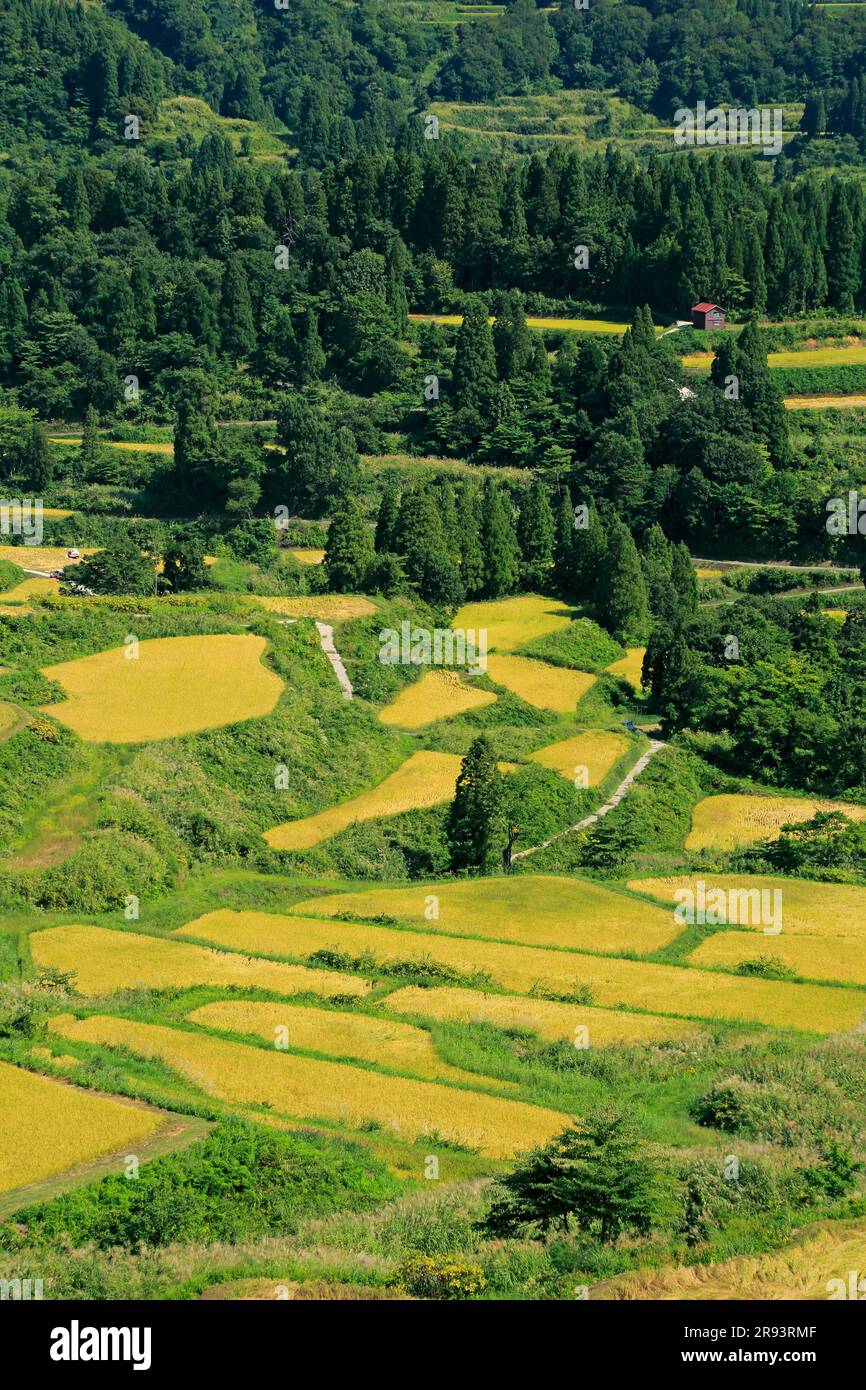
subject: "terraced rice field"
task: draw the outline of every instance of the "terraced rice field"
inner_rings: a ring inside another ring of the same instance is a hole
[[[695,850],[706,848],[729,850],[765,839],[777,839],[784,824],[801,822],[811,819],[818,812],[840,811],[853,820],[866,820],[866,808],[836,801],[794,797],[763,796],[744,794],[723,794],[708,797],[697,803],[693,811],[691,828],[685,842],[686,849]]]
[[[35,965],[75,972],[78,989],[84,995],[103,995],[126,989],[155,989],[188,988],[205,985],[256,988],[287,996],[306,992],[328,997],[367,994],[369,982],[357,976],[249,958],[166,938],[87,925],[69,925],[44,929],[30,935],[31,952]]]
[[[850,1270],[863,1272],[866,1267],[866,1230],[861,1222],[839,1227],[808,1229],[800,1234],[795,1242],[781,1251],[755,1256],[740,1256],[718,1263],[629,1273],[592,1287],[590,1297],[594,1300],[683,1300],[812,1301],[825,1300],[840,1287],[830,1281],[841,1281],[848,1296]]]
[[[523,595],[517,597],[466,604],[458,610],[452,622],[452,628],[464,631],[487,631],[488,650],[506,653],[511,652],[539,638],[568,627],[572,619],[574,610],[559,600],[532,595]]]
[[[489,655],[487,662],[487,674],[493,682],[504,687],[534,707],[560,713],[572,713],[579,701],[596,682],[596,677],[584,672],[553,666],[541,661],[519,655]]]
[[[34,576],[26,578],[13,587],[0,595],[0,607],[5,608],[6,606],[24,604],[36,598],[58,593],[58,582],[49,579]]]
[[[99,443],[104,447],[132,453],[151,453],[166,456],[174,456],[174,445],[170,442],[159,442],[115,441],[102,437]],[[81,436],[56,436],[50,438],[53,443],[68,445],[81,445]]]
[[[405,811],[440,804],[452,798],[462,759],[457,755],[426,751],[412,754],[398,769],[376,786],[337,806],[305,818],[284,823],[264,832],[264,838],[273,850],[306,850],[335,835],[353,823],[397,815]]]
[[[829,608],[821,610],[823,615],[841,624],[845,622],[847,618],[847,610],[842,608]]]
[[[0,1193],[33,1183],[120,1149],[126,1149],[153,1134],[166,1118],[159,1112],[85,1091],[0,1061]]]
[[[681,931],[670,912],[614,892],[588,879],[529,874],[508,878],[426,884],[405,888],[382,888],[310,898],[295,905],[292,911],[317,917],[346,916],[373,919],[389,916],[425,930],[576,950],[652,952],[669,943]],[[432,922],[425,916],[432,894],[438,915]]]
[[[589,319],[535,316],[526,316],[527,328],[540,331],[563,331],[587,334],[622,335],[630,325],[626,322],[601,319]],[[454,326],[460,326],[463,320],[462,315],[452,314],[410,314],[408,319],[420,322],[425,321]],[[492,131],[466,126],[455,126],[453,122],[445,121],[446,127],[470,130],[475,134],[513,134],[508,131]],[[490,316],[488,321],[491,325],[495,322],[495,316]]]
[[[687,887],[694,891],[699,877],[709,891],[720,888],[726,891],[780,890],[782,894],[783,934],[837,937],[846,937],[863,942],[866,938],[866,888],[851,885],[827,883],[775,876],[702,874],[697,876],[680,876],[633,880],[627,885],[636,891],[644,892],[655,898],[674,904],[676,890]]]
[[[142,641],[133,660],[124,646],[45,668],[42,674],[61,683],[69,697],[66,702],[45,706],[44,710],[90,743],[140,743],[176,737],[270,714],[284,689],[281,679],[261,663],[267,640],[251,634],[221,635],[164,638]]]
[[[303,597],[255,596],[258,603],[273,613],[287,617],[312,618],[327,622],[344,621],[371,615],[377,610],[375,604],[363,596],[337,594]]]
[[[784,406],[790,410],[831,409],[850,409],[866,407],[866,396],[861,394],[841,395],[816,395],[784,397]]]
[[[697,567],[695,572],[698,580],[714,580],[719,579],[723,576],[723,571],[719,569],[707,567]]]
[[[684,1020],[516,996],[492,994],[451,987],[425,988],[410,986],[393,992],[380,1002],[391,1013],[422,1017],[434,1021],[468,1023],[483,1022],[502,1029],[533,1033],[544,1042],[577,1041],[577,1029],[586,1029],[584,1044],[592,1048],[615,1043],[636,1044],[655,1044],[694,1033],[694,1025]]]
[[[311,566],[316,566],[322,563],[324,559],[325,553],[324,549],[316,548],[292,548],[288,550],[288,554],[301,564]]]
[[[530,754],[531,760],[556,771],[574,783],[580,769],[586,768],[589,787],[598,785],[629,747],[629,740],[623,735],[608,730],[586,730],[580,734],[543,747]]]
[[[804,979],[829,980],[866,986],[866,952],[863,939],[836,937],[825,934],[818,936],[787,936],[784,931],[778,936],[756,938],[754,933],[737,931],[715,933],[691,953],[690,960],[697,965],[721,967],[732,971],[743,962],[766,956],[783,961]]]
[[[384,724],[405,729],[416,729],[494,703],[496,694],[478,688],[452,670],[432,670],[424,673],[420,679],[404,687],[394,701],[380,711],[379,718]]]
[[[218,913],[195,920],[175,934],[234,940],[252,950],[264,931],[278,933],[281,951],[303,957],[322,949],[335,950],[355,959],[366,952],[381,964],[436,962],[468,975],[483,971],[494,986],[519,994],[543,991],[567,1000],[583,987],[591,987],[597,1005],[609,1008],[624,1007],[701,1019],[735,1020],[823,1033],[846,1031],[859,1027],[866,1011],[866,993],[813,984],[809,985],[742,977],[701,970],[460,937],[343,922],[284,916],[277,925],[258,925],[265,914],[233,914],[237,919],[250,918],[250,925],[230,921],[232,914]]]
[[[275,1047],[278,1038],[283,1049],[312,1051],[341,1059],[359,1059],[394,1070],[408,1072],[422,1079],[450,1081],[471,1088],[478,1080],[477,1075],[451,1066],[438,1056],[428,1031],[408,1024],[365,1015],[292,1005],[246,1001],[220,1001],[200,1007],[187,1016],[187,1020],[215,1030],[255,1035]]]
[[[769,368],[782,368],[862,364],[866,363],[866,346],[857,346],[850,345],[843,347],[806,348],[799,350],[782,350],[769,352],[767,356]],[[698,353],[686,355],[680,358],[684,367],[698,369],[709,369],[713,359],[713,353]]]
[[[430,1082],[382,1074],[361,1067],[259,1048],[177,1029],[108,1016],[95,1016],[80,1021],[66,1015],[51,1019],[52,1030],[67,1039],[127,1047],[146,1057],[159,1059],[192,1080],[207,1093],[237,1106],[265,1106],[285,1117],[325,1120],[353,1128],[363,1128],[372,1122],[408,1141],[435,1135],[493,1157],[503,1157],[544,1142],[568,1123],[569,1116],[521,1102]]]
[[[45,546],[20,546],[0,545],[0,559],[8,560],[24,569],[30,569],[47,572],[77,565],[82,559],[97,552],[95,547],[80,547],[80,555],[78,559],[67,559],[67,547]]]
[[[642,693],[642,686],[641,681],[643,660],[646,648],[641,647],[627,649],[626,655],[605,668],[607,673],[627,681],[638,695]]]

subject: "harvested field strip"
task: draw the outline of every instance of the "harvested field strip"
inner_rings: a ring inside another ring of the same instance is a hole
[[[690,958],[697,965],[721,967],[733,971],[742,963],[770,957],[788,966],[805,979],[828,980],[866,986],[866,952],[863,939],[829,936],[788,936],[783,932],[777,936],[757,937],[753,933],[737,931],[715,933],[692,952]]]
[[[429,1033],[422,1028],[366,1015],[271,1002],[218,1001],[196,1009],[187,1016],[188,1021],[221,1031],[252,1034],[283,1050],[309,1050],[348,1060],[358,1059],[430,1080],[446,1080],[472,1088],[478,1079],[475,1074],[450,1066],[438,1056]]]
[[[568,1116],[525,1103],[424,1081],[386,1075],[351,1065],[262,1049],[191,1032],[101,1015],[81,1021],[63,1015],[52,1020],[52,1029],[67,1039],[127,1047],[147,1057],[159,1059],[178,1070],[208,1093],[237,1106],[265,1106],[285,1116],[326,1120],[359,1129],[373,1122],[406,1140],[437,1136],[492,1157],[505,1157],[545,1141],[568,1123]]]
[[[421,885],[407,888],[385,888],[317,897],[294,905],[293,912],[321,917],[382,918],[401,919],[423,931],[472,936],[578,950],[651,952],[669,943],[680,931],[671,912],[616,893],[590,880],[528,873],[518,877]],[[431,922],[427,917],[432,894],[438,916]]]
[[[642,666],[646,648],[641,647],[627,649],[626,655],[605,668],[607,673],[627,681],[639,695],[642,691]]]
[[[543,747],[530,754],[531,760],[556,771],[577,785],[585,785],[582,781],[577,780],[581,769],[586,769],[588,780],[586,785],[597,786],[629,748],[629,739],[625,736],[608,730],[588,730],[575,736]]]
[[[74,971],[79,991],[85,995],[109,994],[119,990],[189,988],[202,985],[255,987],[283,995],[311,993],[327,997],[364,994],[371,988],[368,981],[348,974],[256,960],[171,939],[86,925],[72,925],[44,929],[30,935],[31,954],[36,965]]]
[[[0,545],[0,559],[7,560],[26,570],[34,570],[46,573],[76,565],[84,558],[97,552],[95,547],[80,547],[80,556],[76,559],[67,559],[67,547],[47,546],[18,546]],[[52,586],[55,593],[57,586]]]
[[[862,1222],[801,1232],[796,1241],[781,1251],[755,1256],[740,1256],[719,1263],[631,1273],[592,1287],[592,1299],[625,1299],[715,1301],[719,1300],[778,1301],[824,1301],[834,1290],[837,1297],[862,1297],[862,1293],[850,1295],[850,1271],[862,1271],[866,1266],[866,1230]]]
[[[552,666],[542,661],[515,655],[490,655],[487,661],[487,674],[493,682],[504,687],[534,707],[560,713],[572,713],[579,701],[596,682],[597,677],[584,672]]]
[[[166,1118],[162,1113],[85,1091],[0,1061],[0,1191],[5,1192],[38,1181],[144,1139],[160,1127]]]
[[[305,597],[260,596],[256,595],[255,600],[269,611],[286,617],[311,618],[331,622],[343,621],[371,615],[376,612],[376,605],[363,596],[347,595],[325,595]]]
[[[351,961],[366,954],[391,967],[412,961],[427,971],[431,963],[468,975],[482,973],[506,992],[525,994],[541,990],[567,999],[586,986],[593,990],[594,1002],[604,1007],[624,1007],[704,1019],[737,1020],[823,1033],[855,1029],[866,1011],[866,994],[825,986],[752,979],[684,967],[669,966],[532,947],[350,923],[283,917],[279,926],[258,926],[264,914],[214,913],[191,922],[178,933],[226,942],[233,938],[241,949],[253,950],[266,933],[278,932],[282,953],[305,957],[321,949],[345,954]]]
[[[503,1029],[530,1032],[544,1041],[577,1040],[577,1029],[586,1029],[585,1040],[591,1048],[614,1043],[651,1044],[685,1036],[694,1031],[694,1025],[682,1020],[516,996],[490,994],[458,988],[424,988],[409,986],[396,991],[381,1001],[381,1006],[390,1012],[434,1020],[467,1023],[484,1022]]]
[[[695,850],[706,848],[728,850],[762,840],[778,838],[783,824],[801,822],[812,819],[817,812],[840,811],[854,821],[866,819],[866,808],[842,802],[809,798],[739,794],[722,794],[708,797],[697,803],[693,812],[691,828],[685,842],[686,849]]]
[[[394,701],[379,712],[381,723],[405,729],[415,729],[442,720],[458,716],[472,709],[481,708],[494,702],[497,698],[493,692],[479,689],[452,670],[426,671],[420,679],[404,687]]]
[[[511,652],[536,639],[568,627],[575,611],[560,600],[531,595],[523,595],[518,597],[466,604],[458,610],[452,622],[452,627],[465,633],[486,631],[488,650]]]
[[[376,786],[339,805],[305,818],[284,823],[264,832],[264,838],[273,850],[300,850],[309,848],[338,833],[353,823],[396,815],[408,810],[440,804],[452,798],[462,759],[457,755],[424,751],[412,755],[397,769]]]
[[[43,708],[89,743],[139,743],[170,738],[263,716],[273,711],[284,689],[282,679],[262,664],[267,639],[250,634],[225,634],[202,636],[162,638],[140,642],[134,660],[125,646],[45,668],[42,674],[60,683],[69,695],[68,701]]]
[[[782,897],[783,935],[846,937],[863,942],[866,938],[866,888],[852,885],[816,882],[780,876],[702,874],[698,876],[682,876],[631,880],[627,887],[673,904],[677,891],[686,888],[696,892],[699,880],[707,893],[719,888],[728,894],[761,891],[781,891]],[[741,926],[753,925],[754,911],[739,911],[737,924]],[[764,924],[755,918],[755,929],[760,932]]]

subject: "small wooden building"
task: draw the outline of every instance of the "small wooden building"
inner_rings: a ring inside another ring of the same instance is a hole
[[[720,306],[707,302],[700,302],[692,307],[691,312],[692,323],[695,328],[706,330],[724,329],[725,325],[725,316],[724,311]]]

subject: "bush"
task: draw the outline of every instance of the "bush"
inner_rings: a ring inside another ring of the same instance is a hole
[[[180,1241],[215,1241],[293,1232],[302,1218],[321,1216],[342,1208],[367,1209],[394,1195],[395,1183],[379,1160],[349,1145],[312,1135],[279,1133],[254,1126],[236,1118],[219,1123],[208,1137],[181,1153],[160,1157],[142,1167],[136,1180],[114,1174],[45,1204],[16,1212],[16,1227],[26,1226],[28,1238],[82,1244],[93,1242],[99,1249],[157,1247]],[[15,1245],[21,1237],[7,1227],[0,1229],[0,1244]]]
[[[480,1266],[442,1255],[415,1255],[402,1265],[400,1271],[401,1282],[409,1293],[418,1298],[438,1300],[471,1300],[479,1297],[486,1286],[486,1281]]]

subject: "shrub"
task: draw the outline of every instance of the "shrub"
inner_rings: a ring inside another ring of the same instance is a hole
[[[400,1270],[400,1279],[407,1291],[417,1298],[440,1300],[468,1300],[480,1297],[486,1283],[481,1267],[449,1256],[435,1255],[416,1255],[405,1261]]]

